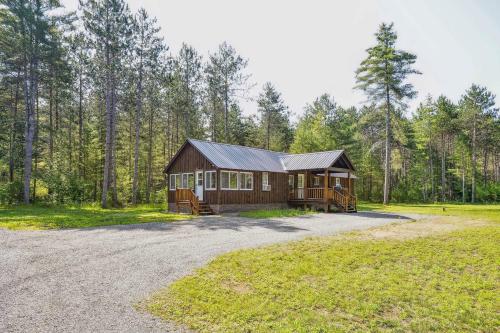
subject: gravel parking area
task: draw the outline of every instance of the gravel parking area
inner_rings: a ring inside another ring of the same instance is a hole
[[[236,249],[298,239],[309,236],[329,235],[341,232],[378,226],[396,221],[405,221],[420,217],[414,214],[398,215],[366,212],[353,214],[320,214],[300,217],[265,220],[248,219],[231,216],[210,216],[183,222],[128,225],[97,228],[49,231],[28,231],[14,232],[0,229],[0,332],[177,332],[169,324],[135,310],[134,304],[147,297],[150,293],[191,272],[219,254]]]

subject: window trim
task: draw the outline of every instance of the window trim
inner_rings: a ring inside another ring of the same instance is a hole
[[[314,176],[313,181],[313,186],[320,186],[320,177],[318,176]]]
[[[207,170],[209,171],[205,171],[204,179],[205,185],[205,190],[208,191],[216,191],[217,189],[217,171],[215,170]],[[207,179],[209,179],[210,178],[206,175],[209,174],[210,174],[213,173],[215,174],[215,179],[214,184],[210,184],[213,185],[213,189],[212,187],[208,188],[207,185]]]
[[[270,192],[272,188],[270,184],[269,177],[269,172],[262,172],[262,176],[261,185],[262,185],[261,190],[266,192]],[[266,183],[264,183],[264,173],[266,176]]]
[[[239,190],[240,184],[239,176],[239,172],[237,171],[225,170],[221,170],[220,173],[220,190],[231,191],[235,191]],[[236,174],[236,179],[237,181],[236,188],[224,188],[222,184],[222,173],[228,173],[229,175],[228,184],[230,187],[231,180],[230,182],[231,174],[232,173]]]
[[[181,180],[181,186],[178,188],[185,189],[193,189],[195,188],[195,184],[194,173],[186,172],[187,173],[182,173]],[[187,175],[187,187],[183,187],[183,179],[182,179],[184,175]],[[189,187],[189,175],[192,175],[193,179],[193,188]]]
[[[178,188],[176,186],[176,182],[175,178],[177,177],[180,177],[181,174],[175,173],[177,174],[169,174],[169,189],[170,191],[174,191]],[[172,177],[174,177],[174,181],[172,183]],[[172,185],[173,183],[173,187],[172,189]]]
[[[239,172],[238,177],[238,184],[239,190],[246,191],[253,191],[254,189],[254,181],[253,172]],[[250,189],[241,187],[242,183],[241,179],[241,175],[250,175],[251,177],[251,187]]]

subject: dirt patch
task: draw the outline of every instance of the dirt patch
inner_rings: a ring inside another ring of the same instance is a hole
[[[393,224],[386,226],[366,230],[355,233],[353,237],[360,240],[379,239],[399,239],[403,240],[429,236],[447,233],[473,227],[478,227],[490,225],[493,223],[480,220],[473,220],[461,217],[438,216],[401,224]]]
[[[246,294],[253,292],[253,289],[251,285],[245,282],[229,281],[225,281],[221,283],[221,286],[225,289],[229,290],[241,295]]]

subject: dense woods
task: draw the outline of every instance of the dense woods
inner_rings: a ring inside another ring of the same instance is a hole
[[[338,105],[332,94],[318,92],[318,98],[304,106],[304,110],[290,110],[276,86],[269,82],[258,88],[258,96],[249,96],[254,83],[247,67],[249,60],[223,40],[209,55],[202,54],[186,43],[174,54],[162,37],[158,22],[143,9],[133,14],[123,0],[81,0],[78,12],[63,15],[56,0],[0,0],[0,203],[30,203],[39,201],[57,203],[100,202],[104,207],[138,203],[161,202],[165,201],[165,181],[162,169],[187,137],[299,153],[344,148],[357,167],[357,197],[367,200],[412,202],[457,201],[472,202],[500,200],[500,121],[494,95],[485,87],[474,84],[464,88],[463,97],[454,101],[445,96],[419,96],[407,78],[419,74],[417,56],[397,48],[397,35],[392,24],[382,24],[375,35],[374,43],[354,74],[356,86],[368,96],[367,104],[359,108]],[[243,99],[254,97],[255,109],[251,116],[244,116],[241,106]],[[406,102],[415,98],[422,98],[417,110],[410,109]],[[295,123],[291,119],[291,111],[301,115]]]

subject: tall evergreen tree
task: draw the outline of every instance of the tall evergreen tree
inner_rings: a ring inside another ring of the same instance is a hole
[[[396,49],[397,34],[393,29],[393,24],[382,23],[375,35],[377,43],[372,48],[367,49],[368,57],[362,61],[360,66],[356,72],[356,79],[357,83],[356,88],[364,91],[372,101],[385,104],[386,112],[386,122],[385,163],[384,186],[384,204],[389,203],[391,159],[391,114],[394,110],[395,106],[403,103],[404,98],[412,98],[417,96],[412,84],[405,82],[409,74],[421,74],[411,66],[416,62],[416,56],[408,52]]]
[[[264,148],[279,151],[288,151],[290,145],[293,137],[293,132],[289,119],[290,113],[281,96],[281,95],[271,83],[268,82],[264,84],[263,91],[261,92],[257,101],[260,117],[261,143]]]
[[[105,150],[105,154],[101,203],[102,207],[107,207],[109,184],[113,183],[113,204],[117,206],[116,171],[116,161],[115,157],[116,149],[117,97],[117,91],[120,79],[118,74],[122,63],[122,59],[128,47],[129,39],[131,33],[130,28],[131,17],[127,4],[122,0],[107,0],[103,1],[91,0],[81,0],[80,4],[83,9],[84,21],[85,27],[89,34],[90,40],[96,54],[94,61],[98,62],[103,76],[102,80],[105,84],[106,127]]]
[[[473,204],[476,200],[476,183],[477,159],[478,127],[483,124],[487,115],[498,114],[498,109],[494,107],[495,105],[495,95],[493,94],[484,87],[473,84],[466,92],[461,101],[461,118],[463,122],[463,126],[467,134],[471,149],[471,163],[472,167],[471,176],[471,201]]]

